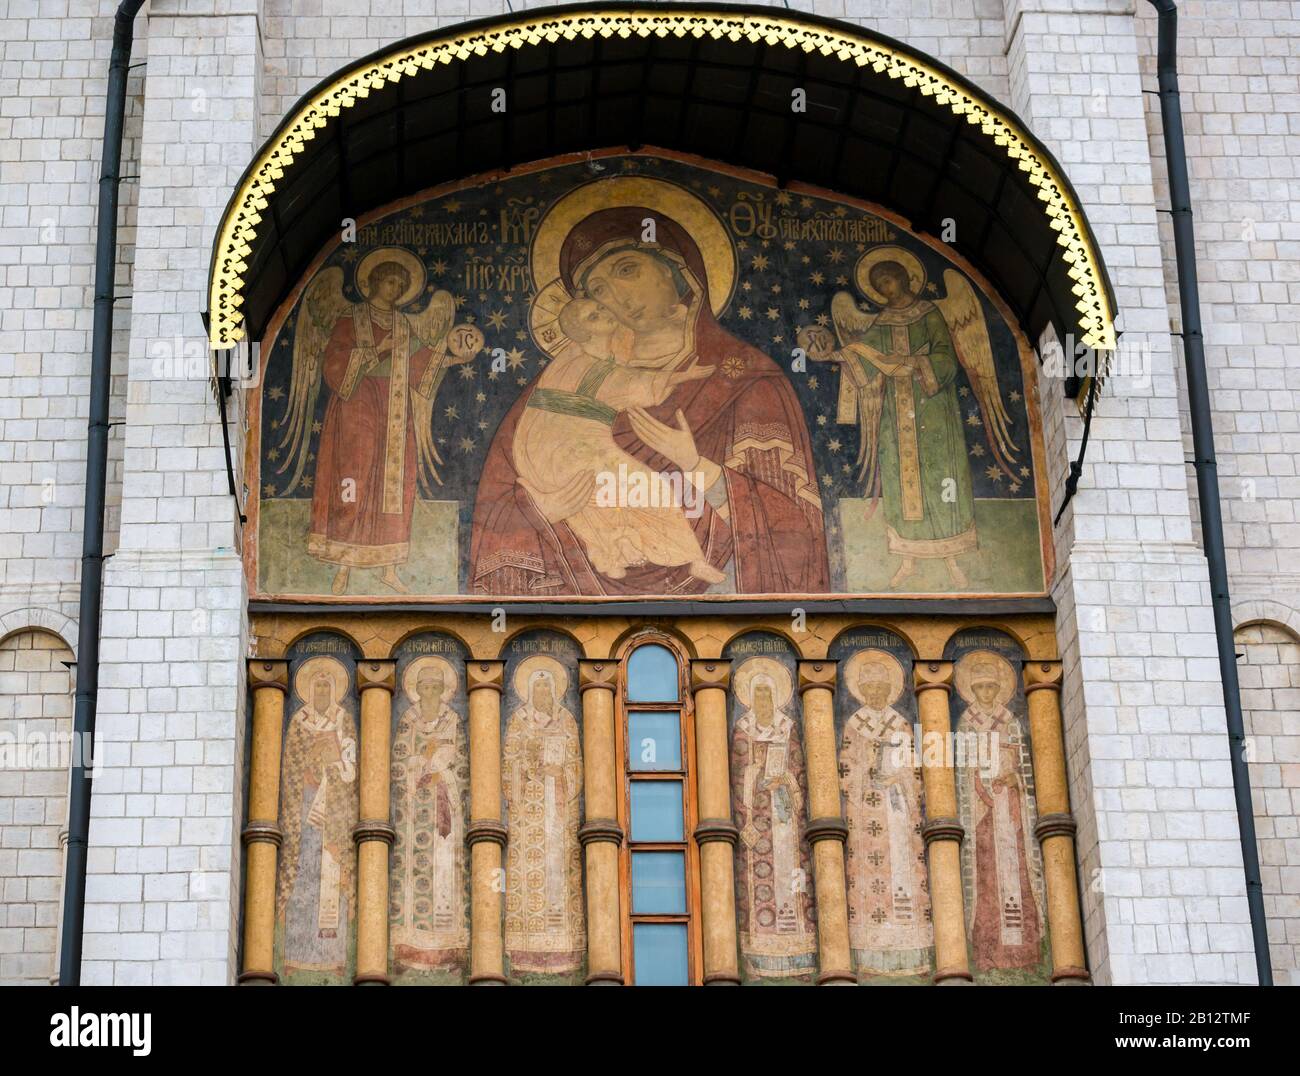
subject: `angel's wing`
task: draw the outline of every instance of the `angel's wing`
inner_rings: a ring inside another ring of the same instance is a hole
[[[875,477],[879,423],[883,400],[883,384],[879,378],[873,385],[865,384],[850,363],[843,363],[840,375],[840,398],[836,416],[839,421],[851,423],[856,419],[859,429],[858,480],[866,483],[868,497]],[[841,347],[861,340],[874,323],[878,315],[862,310],[851,293],[842,290],[832,298],[831,315]]]
[[[407,314],[412,336],[418,339],[419,345],[430,349],[433,354],[427,371],[410,397],[410,407],[417,449],[417,469],[422,487],[426,493],[431,492],[432,484],[442,484],[437,467],[444,463],[437,450],[433,427],[433,409],[438,389],[445,373],[446,339],[455,319],[455,300],[449,292],[441,290],[434,293],[424,310],[415,314]]]
[[[982,308],[972,287],[963,275],[955,270],[949,269],[944,272],[945,298],[936,303],[949,329],[957,356],[974,391],[982,416],[988,444],[998,466],[1011,478],[1017,478],[1011,465],[1017,462],[1017,447],[1011,438],[1012,421],[1003,402],[998,384],[995,362]]]
[[[299,484],[305,471],[320,388],[324,353],[337,321],[351,308],[343,292],[344,274],[340,267],[330,267],[318,274],[307,287],[295,325],[291,379],[287,411],[280,423],[282,437],[276,451],[282,458],[276,473],[281,474],[292,468],[291,479],[284,493],[291,493]]]

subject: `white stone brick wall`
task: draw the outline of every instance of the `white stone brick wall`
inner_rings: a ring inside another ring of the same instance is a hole
[[[344,64],[412,33],[508,11],[504,0],[152,0],[138,24],[127,124],[122,202],[118,310],[115,367],[112,463],[100,726],[85,948],[86,982],[231,982],[235,968],[247,633],[238,533],[215,404],[203,378],[171,376],[159,359],[201,344],[211,236],[235,182],[259,143],[303,93]],[[1181,422],[1172,245],[1157,210],[1168,206],[1154,90],[1154,20],[1144,0],[811,0],[810,11],[855,21],[937,57],[1016,110],[1058,155],[1083,199],[1117,289],[1126,341],[1148,345],[1153,365],[1149,379],[1114,380],[1100,406],[1080,494],[1056,532],[1058,631],[1067,670],[1064,703],[1090,962],[1099,982],[1253,981],[1253,969],[1203,559],[1194,541],[1185,423]],[[0,20],[0,636],[35,625],[75,638],[97,172],[113,0],[10,0]],[[1300,331],[1297,185],[1300,4],[1182,0],[1181,66],[1234,594],[1278,601],[1284,624],[1300,610],[1295,462],[1300,412],[1286,376],[1286,350]],[[1081,431],[1077,414],[1052,382],[1042,386],[1054,509]],[[235,468],[243,462],[242,414],[232,400]]]
[[[59,833],[65,827],[69,773],[64,746],[71,731],[72,685],[68,665],[73,653],[59,636],[40,630],[17,632],[0,641],[0,751],[13,752],[14,765],[0,766],[0,985],[46,985],[55,973],[64,852]]]

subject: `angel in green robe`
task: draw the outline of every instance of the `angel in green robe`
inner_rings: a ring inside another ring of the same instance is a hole
[[[878,312],[864,312],[849,292],[836,294],[831,307],[839,347],[828,329],[810,326],[800,331],[800,343],[811,359],[842,364],[839,422],[858,422],[860,435],[857,475],[869,504],[868,519],[879,507],[883,512],[889,551],[902,560],[889,585],[896,590],[914,573],[917,559],[943,559],[954,587],[965,588],[969,582],[957,558],[978,549],[970,464],[958,391],[958,371],[963,368],[979,405],[984,431],[994,463],[1010,477],[1016,459],[1009,418],[998,389],[995,364],[983,312],[972,287],[960,273],[950,269],[943,274],[947,298],[933,303],[918,296],[924,272],[913,255],[892,247],[899,260],[890,260],[882,250],[870,251],[858,268],[858,284],[882,306]]]

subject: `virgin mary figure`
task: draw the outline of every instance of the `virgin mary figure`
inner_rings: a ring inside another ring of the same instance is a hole
[[[732,335],[716,321],[736,274],[731,240],[714,213],[694,196],[670,183],[642,177],[613,177],[578,189],[550,209],[533,242],[533,272],[541,292],[534,304],[534,328],[541,310],[557,310],[574,298],[591,299],[604,308],[629,335],[627,365],[649,370],[708,369],[707,376],[681,381],[657,404],[629,407],[608,416],[616,446],[658,472],[695,486],[701,505],[690,523],[704,560],[724,577],[713,583],[685,565],[640,564],[615,578],[599,571],[568,519],[599,504],[593,475],[578,473],[565,488],[544,492],[526,487],[513,463],[514,435],[535,387],[530,383],[498,428],[481,475],[473,519],[468,587],[473,593],[520,596],[727,593],[807,594],[828,591],[829,569],[817,477],[802,409],[781,368],[768,356]],[[656,207],[668,203],[690,226]]]

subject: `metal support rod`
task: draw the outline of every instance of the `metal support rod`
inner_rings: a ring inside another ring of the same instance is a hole
[[[144,0],[123,0],[116,13],[105,101],[105,117],[100,169],[92,346],[75,695],[73,750],[68,817],[68,840],[60,953],[59,985],[71,987],[80,984],[92,775],[90,769],[96,718],[102,599],[103,549],[117,241],[117,212],[127,83],[135,20]]]
[[[1188,396],[1203,543],[1207,562],[1230,749],[1230,760],[1259,986],[1273,985],[1239,687],[1213,433],[1212,414],[1204,354],[1189,181],[1177,75],[1177,8],[1174,0],[1148,0],[1158,11],[1158,84],[1169,181]]]

